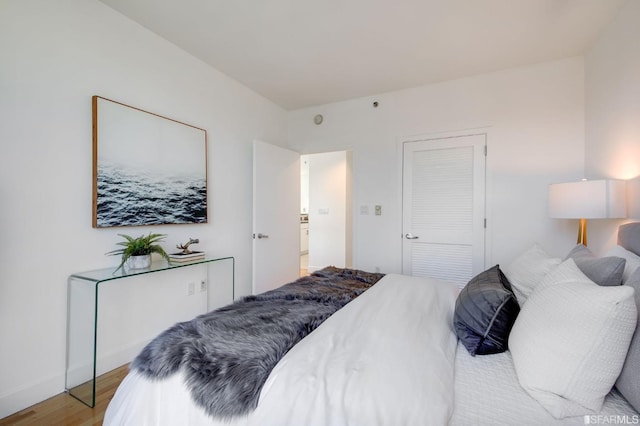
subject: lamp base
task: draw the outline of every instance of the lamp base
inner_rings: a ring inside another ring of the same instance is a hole
[[[587,246],[587,228],[586,219],[580,219],[579,226],[579,228],[577,240],[577,244],[581,244],[585,246]]]

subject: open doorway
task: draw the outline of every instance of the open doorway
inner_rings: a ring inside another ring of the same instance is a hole
[[[329,265],[352,268],[352,204],[351,181],[351,152],[347,151],[334,152],[304,155],[300,159],[301,168],[300,249],[300,271],[301,277]]]

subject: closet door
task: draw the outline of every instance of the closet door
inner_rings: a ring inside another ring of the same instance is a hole
[[[403,143],[403,274],[417,276],[427,276],[453,282],[463,286],[476,274],[485,270],[485,182],[486,134],[481,134],[438,139],[411,141]]]

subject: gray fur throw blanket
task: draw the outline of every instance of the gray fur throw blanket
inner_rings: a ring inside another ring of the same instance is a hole
[[[330,316],[381,279],[383,274],[331,267],[327,267],[308,276],[273,290],[257,295],[246,297],[232,304],[197,317],[190,321],[177,324],[163,332],[145,347],[132,363],[130,368],[153,380],[165,378],[183,369],[187,386],[195,403],[203,408],[212,417],[226,419],[247,414],[257,407],[261,389],[275,365],[294,345],[316,328]]]

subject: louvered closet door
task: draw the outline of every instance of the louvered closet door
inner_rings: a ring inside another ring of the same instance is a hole
[[[454,282],[463,287],[471,277],[484,270],[485,228],[485,154],[486,136],[482,134],[441,139],[404,142],[403,164],[403,273],[415,276],[427,276]]]

